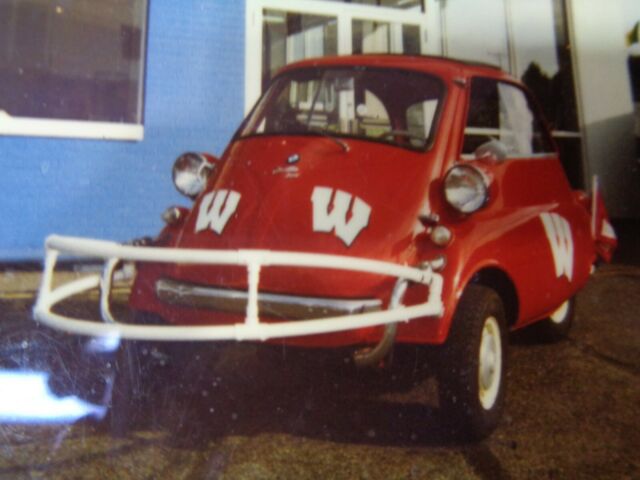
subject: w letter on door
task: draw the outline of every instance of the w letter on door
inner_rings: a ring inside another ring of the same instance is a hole
[[[563,274],[570,281],[572,280],[574,257],[574,245],[570,226],[567,220],[561,216],[555,213],[542,213],[540,216],[552,252],[556,275],[559,279]]]

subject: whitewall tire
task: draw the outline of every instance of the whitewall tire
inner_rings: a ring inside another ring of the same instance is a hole
[[[558,342],[567,338],[572,327],[575,314],[575,297],[572,297],[561,304],[550,316],[531,326],[532,333],[537,341],[548,343]]]
[[[477,440],[487,436],[497,427],[503,411],[505,395],[505,376],[507,345],[506,319],[501,299],[495,291],[485,286],[472,284],[467,287],[457,306],[447,341],[442,348],[438,368],[438,377],[440,406],[446,421],[454,428],[456,434],[465,438]]]

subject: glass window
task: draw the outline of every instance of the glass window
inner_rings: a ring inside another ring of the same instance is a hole
[[[410,133],[410,140],[414,145],[419,146],[417,144],[421,138],[426,136],[426,133],[431,131],[436,115],[437,109],[439,102],[437,99],[430,99],[428,100],[420,101],[408,107],[406,111],[406,119],[407,129]]]
[[[428,146],[433,135],[436,113],[442,100],[443,86],[439,79],[419,73],[391,69],[329,68],[290,72],[277,79],[268,90],[241,132],[241,136],[268,134],[342,136],[384,142],[408,148],[423,149]]]
[[[412,25],[402,24],[402,48],[398,49],[404,54],[411,55],[421,55],[421,50],[420,27],[417,25]]]
[[[367,53],[384,53],[391,52],[391,31],[389,22],[379,22],[368,20],[354,20],[352,30],[352,53],[356,54]]]
[[[445,54],[450,57],[492,64],[500,67],[506,71],[510,70],[509,48],[507,30],[507,19],[505,9],[505,0],[475,0],[471,1],[459,0],[448,0],[444,2],[439,2],[443,17],[443,30],[446,40]]]
[[[327,0],[330,1],[335,1],[344,3],[359,4],[370,6],[392,8],[410,10],[417,10],[424,11],[424,0]]]
[[[353,20],[352,25],[352,54],[373,53],[391,53],[420,54],[420,28],[416,25],[411,25],[376,21],[370,20]]]
[[[69,0],[62,2],[52,2],[48,0],[5,0],[0,5],[0,110],[4,118],[25,117],[36,119],[71,120],[136,124],[141,124],[143,115],[143,81],[146,11],[146,0]]]
[[[303,59],[337,54],[337,17],[305,14],[265,9],[263,13],[263,39],[262,46],[263,52],[262,89],[264,90],[275,73],[286,64]]]
[[[578,124],[574,78],[572,67],[570,39],[567,26],[566,3],[562,0],[539,0],[522,2],[510,2],[510,12],[514,57],[513,73],[520,78],[534,94],[553,130],[562,163],[571,185],[575,188],[584,188],[584,176],[582,156],[582,142]]]
[[[546,117],[550,122],[554,130],[571,131],[577,132],[578,130],[570,52],[564,17],[563,6],[559,0],[542,0],[534,2],[513,2],[511,11],[514,53],[515,57],[514,74],[523,81],[539,100]]]
[[[422,1],[410,0],[374,0],[341,2],[325,0],[286,2],[279,0],[247,0],[246,18],[255,19],[246,30],[246,46],[245,109],[249,110],[279,70],[284,66],[295,61],[316,57],[369,53],[419,54],[427,50],[426,19]],[[255,55],[255,48],[259,48],[263,55]]]
[[[484,143],[494,139],[499,140],[510,157],[523,157],[552,152],[553,148],[548,135],[524,91],[515,85],[484,78],[474,78],[472,82],[468,114],[462,153],[468,155],[473,154],[478,147]]]

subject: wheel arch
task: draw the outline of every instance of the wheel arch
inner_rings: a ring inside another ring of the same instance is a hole
[[[425,343],[444,344],[447,340],[454,320],[454,316],[460,300],[468,286],[474,284],[481,285],[493,289],[501,299],[505,312],[505,319],[507,328],[512,329],[518,324],[520,313],[520,302],[517,288],[512,278],[502,267],[495,264],[484,264],[468,270],[468,273],[453,275],[448,279],[450,283],[445,283],[445,292],[443,298],[445,312],[434,330],[426,330],[431,336],[425,337]],[[456,279],[461,277],[461,281],[456,283]]]
[[[512,279],[505,271],[498,267],[494,266],[488,266],[482,268],[473,274],[464,288],[471,284],[476,284],[485,286],[494,289],[501,299],[505,310],[506,321],[509,327],[515,326],[518,320],[519,314],[519,299],[516,287]]]

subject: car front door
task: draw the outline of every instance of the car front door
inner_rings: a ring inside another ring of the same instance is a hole
[[[519,297],[520,322],[526,323],[551,311],[571,295],[588,277],[590,265],[581,259],[591,258],[587,212],[577,202],[563,171],[555,148],[534,104],[527,92],[517,84],[493,78],[475,77],[471,82],[468,98],[467,118],[462,143],[461,155],[463,160],[474,162],[491,177],[492,197],[484,211],[478,213],[478,220],[483,219],[487,235],[493,237],[493,249],[495,260],[513,280]]]

